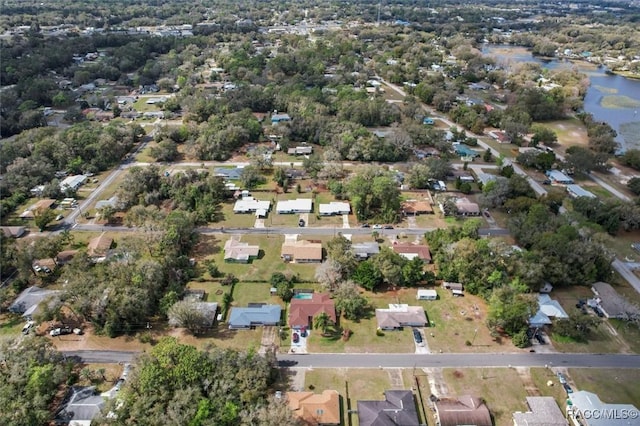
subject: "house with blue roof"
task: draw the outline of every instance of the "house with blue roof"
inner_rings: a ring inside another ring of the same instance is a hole
[[[252,305],[245,307],[233,307],[230,312],[228,323],[229,325],[229,329],[251,329],[260,326],[274,326],[280,324],[281,314],[282,307],[278,305],[258,304],[254,306]]]
[[[274,113],[271,117],[271,121],[272,125],[275,125],[281,122],[284,122],[291,121],[291,117],[286,113]]]
[[[480,157],[480,153],[479,152],[474,150],[463,144],[459,143],[454,143],[453,146],[454,152],[458,155],[462,157],[466,157],[475,158]]]

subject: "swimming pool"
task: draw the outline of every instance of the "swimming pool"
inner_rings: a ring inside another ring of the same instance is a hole
[[[299,293],[295,295],[294,294],[293,299],[303,299],[305,300],[312,299],[313,295],[310,293]]]

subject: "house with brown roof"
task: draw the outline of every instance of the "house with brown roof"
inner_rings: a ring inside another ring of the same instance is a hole
[[[418,244],[403,242],[394,242],[391,248],[396,253],[409,260],[411,260],[416,257],[420,258],[426,263],[430,263],[432,259],[431,256],[430,251],[428,246],[424,244]]]
[[[457,426],[461,425],[474,426],[492,426],[491,416],[488,408],[482,399],[469,395],[465,395],[457,398],[450,398],[440,399],[435,402],[435,406],[437,422],[440,426]]]
[[[281,251],[281,257],[285,262],[298,263],[321,263],[323,258],[322,251],[322,244],[320,241],[310,240],[298,240],[296,235],[292,236],[285,236],[285,241],[282,246]]]
[[[55,262],[58,266],[62,266],[70,262],[75,256],[78,252],[78,250],[65,250],[60,252],[56,255]]]
[[[259,245],[251,245],[245,242],[240,242],[240,236],[236,235],[231,237],[225,244],[224,249],[224,258],[225,262],[248,263],[259,256]]]
[[[20,215],[20,218],[25,219],[35,219],[35,212],[42,210],[51,209],[55,205],[56,201],[55,199],[42,199],[32,205]]]
[[[478,204],[471,202],[465,198],[458,198],[455,202],[458,217],[459,216],[480,216],[480,208]]]
[[[5,237],[10,238],[19,238],[25,234],[27,229],[23,226],[2,226],[0,228],[2,231]]]
[[[400,330],[406,327],[425,327],[427,324],[427,318],[423,307],[419,306],[410,306],[406,304],[389,304],[389,309],[376,309],[375,312],[378,328],[384,330]]]
[[[113,238],[107,236],[105,231],[101,235],[90,240],[87,249],[87,253],[93,262],[101,262],[107,259],[108,252],[112,246],[114,241]]]
[[[406,200],[401,205],[401,210],[404,216],[414,216],[422,214],[433,214],[434,212],[432,205],[428,201],[424,200]]]
[[[334,301],[330,298],[329,294],[323,293],[311,293],[309,299],[306,292],[303,297],[295,297],[291,299],[289,313],[289,324],[291,328],[298,329],[304,327],[311,328],[314,317],[324,312],[334,322],[336,322],[336,313]]]
[[[293,412],[295,416],[307,425],[317,425],[321,426],[328,425],[341,425],[340,396],[338,392],[334,390],[324,390],[320,395],[312,392],[288,392],[286,395],[289,407]]]
[[[420,424],[417,412],[413,393],[408,390],[388,390],[384,392],[385,400],[357,401],[358,424],[361,426],[417,426]]]

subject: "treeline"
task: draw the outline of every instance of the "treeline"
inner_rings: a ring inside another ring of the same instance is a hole
[[[37,185],[45,185],[43,196],[57,198],[62,195],[58,179],[54,177],[56,171],[64,171],[72,174],[95,173],[106,170],[121,160],[142,137],[145,133],[139,125],[130,126],[114,122],[106,126],[94,123],[83,123],[74,125],[61,131],[53,128],[32,129],[4,142],[0,146],[0,169],[3,173],[3,178],[0,182],[0,191],[3,196],[0,202],[0,215],[4,216],[11,212],[29,196],[30,189]]]

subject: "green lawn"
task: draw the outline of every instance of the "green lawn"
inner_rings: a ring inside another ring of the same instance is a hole
[[[640,407],[640,373],[640,369],[599,369],[592,368],[588,369],[569,369],[569,374],[575,383],[579,390],[586,390],[597,394],[602,401],[609,403],[631,404]]]
[[[314,277],[317,265],[313,264],[296,264],[283,262],[280,257],[281,247],[284,239],[281,235],[269,234],[267,236],[257,235],[242,235],[241,241],[251,244],[258,244],[260,247],[260,257],[247,264],[231,263],[225,263],[223,249],[225,241],[231,236],[227,234],[222,234],[212,241],[207,240],[206,245],[208,245],[206,255],[202,258],[210,258],[214,260],[223,274],[230,273],[234,274],[240,281],[259,281],[268,282],[273,272],[298,275],[299,279],[304,282],[315,281]]]
[[[495,421],[495,426],[507,426],[513,424],[512,415],[513,411],[523,411],[527,410],[525,399],[527,395],[520,377],[514,369],[477,368],[475,369],[444,369],[444,377],[450,391],[455,396],[470,394],[484,399]]]

